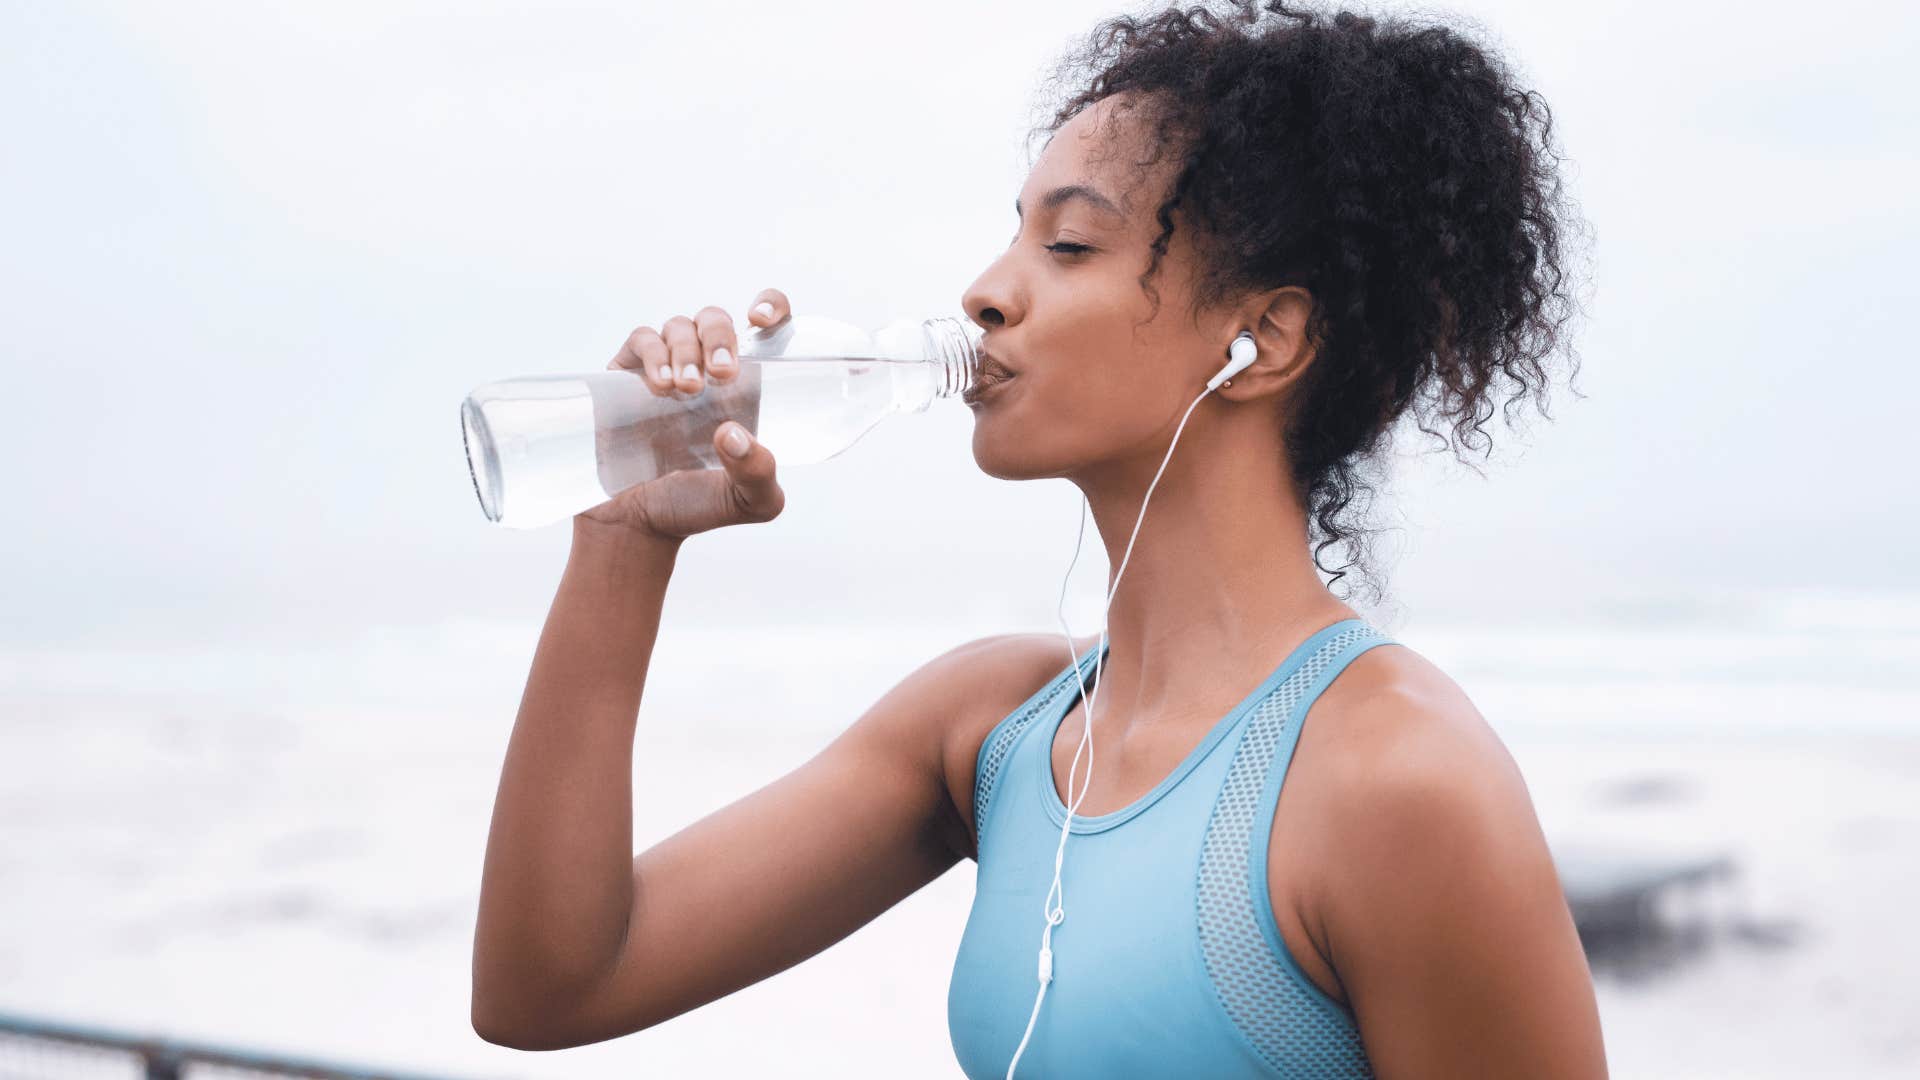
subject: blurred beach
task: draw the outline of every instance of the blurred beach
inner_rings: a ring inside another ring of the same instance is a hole
[[[467,1023],[471,933],[492,795],[540,620],[378,629],[332,646],[183,645],[177,648],[15,651],[0,659],[0,922],[0,1010],[461,1077],[958,1075],[944,1026],[948,975],[971,902],[974,866],[967,861],[835,947],[782,974],[648,1031],[582,1049],[530,1054],[484,1044]],[[1920,1073],[1920,937],[1905,920],[1920,907],[1920,635],[1899,620],[1799,608],[1771,622],[1485,628],[1384,627],[1450,672],[1469,692],[1520,762],[1551,844],[1644,853],[1731,855],[1737,875],[1664,914],[1683,931],[1594,954],[1611,1074],[1624,1078],[1909,1077]],[[802,763],[913,666],[985,628],[789,626],[751,632],[670,625],[662,635],[636,738],[635,844],[641,849]]]

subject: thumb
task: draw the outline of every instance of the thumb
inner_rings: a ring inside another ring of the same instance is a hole
[[[759,520],[770,520],[782,511],[784,504],[784,495],[776,480],[776,464],[773,454],[736,421],[729,421],[716,428],[715,441],[738,504]],[[736,444],[745,447],[736,452]]]
[[[732,420],[719,425],[716,431],[716,444],[723,458],[730,462],[740,462],[746,460],[760,447],[743,425]]]

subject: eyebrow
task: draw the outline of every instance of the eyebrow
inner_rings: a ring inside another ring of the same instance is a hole
[[[1075,198],[1083,200],[1098,210],[1115,217],[1124,217],[1119,207],[1105,195],[1090,187],[1078,183],[1054,188],[1041,198],[1042,209],[1052,210]],[[1016,215],[1023,217],[1023,208],[1017,197],[1015,203]]]

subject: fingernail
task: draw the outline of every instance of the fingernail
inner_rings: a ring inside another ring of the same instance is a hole
[[[672,370],[670,366],[663,364],[659,369],[659,378],[664,382],[673,382]]]
[[[683,367],[681,374],[683,378],[690,381],[698,380],[700,373],[698,366],[689,362],[688,364]]]
[[[774,316],[774,309],[770,302],[763,301],[754,307],[753,311],[767,319],[772,319]]]
[[[743,428],[734,425],[723,437],[723,443],[730,453],[737,457],[745,454],[749,445],[749,440]]]
[[[714,368],[721,369],[730,367],[733,361],[730,353],[724,346],[715,349],[711,359],[711,364]]]

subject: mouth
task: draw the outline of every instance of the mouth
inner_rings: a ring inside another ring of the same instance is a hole
[[[982,350],[979,364],[972,386],[961,396],[969,405],[977,402],[1005,383],[1013,379],[1017,373],[1008,367],[992,354]]]
[[[983,362],[975,381],[962,395],[963,401],[969,405],[976,404],[989,397],[1017,376],[1013,373],[988,357]]]

